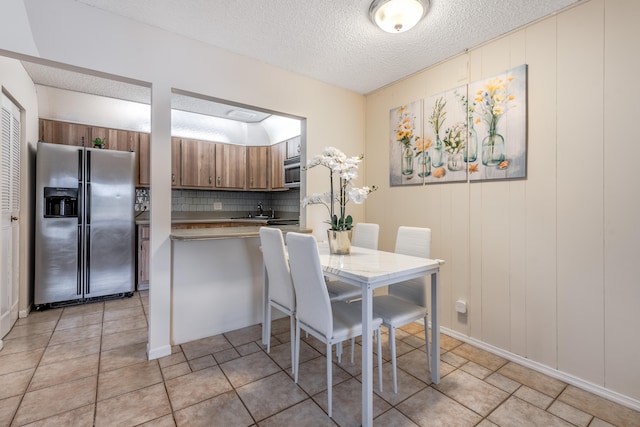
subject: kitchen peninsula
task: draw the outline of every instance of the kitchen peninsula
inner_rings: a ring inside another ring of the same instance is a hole
[[[261,323],[262,319],[263,295],[263,266],[259,235],[259,226],[248,226],[180,229],[173,229],[170,236],[172,255],[171,313],[171,344],[176,345]],[[312,232],[297,225],[277,225],[285,234],[290,231],[301,232]]]

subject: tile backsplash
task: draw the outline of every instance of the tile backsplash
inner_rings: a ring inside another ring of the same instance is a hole
[[[189,212],[221,211],[254,213],[258,211],[258,203],[262,201],[264,212],[268,213],[273,209],[277,212],[286,212],[295,213],[300,211],[300,192],[296,188],[287,191],[271,192],[220,191],[172,189],[172,211]],[[140,212],[144,210],[144,205],[149,206],[150,196],[150,189],[144,188],[137,188],[135,210]]]

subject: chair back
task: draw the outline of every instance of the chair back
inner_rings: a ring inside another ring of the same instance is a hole
[[[430,258],[431,236],[431,230],[428,228],[424,228],[401,226],[398,230],[396,242],[395,252],[401,254],[425,258]],[[427,294],[426,277],[414,279],[389,286],[389,294],[424,307],[427,307]]]
[[[371,223],[357,223],[353,231],[351,245],[354,246],[378,250],[379,230],[379,225]]]
[[[261,243],[263,258],[269,281],[269,298],[284,307],[291,311],[295,311],[296,305],[295,293],[285,249],[284,241],[281,230],[277,228],[261,227],[259,231]]]
[[[299,320],[327,338],[331,338],[333,330],[333,318],[331,305],[322,270],[316,241],[313,235],[289,232],[286,237],[289,255],[289,260],[297,302],[297,316]]]

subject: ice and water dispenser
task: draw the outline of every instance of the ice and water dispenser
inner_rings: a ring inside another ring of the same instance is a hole
[[[44,218],[68,217],[78,217],[78,188],[45,187],[44,189],[45,207]]]

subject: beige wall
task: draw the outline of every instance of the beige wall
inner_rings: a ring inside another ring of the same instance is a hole
[[[433,230],[432,256],[446,260],[441,277],[441,324],[455,333],[532,361],[535,366],[551,368],[566,376],[628,398],[632,405],[640,406],[640,345],[637,329],[640,324],[640,220],[640,200],[636,165],[640,152],[635,130],[640,62],[633,50],[640,40],[640,2],[633,0],[592,0],[494,41],[366,96],[366,182],[379,184],[380,191],[366,202],[365,221],[381,224],[381,249],[392,250],[398,225],[428,226]],[[473,183],[433,184],[419,187],[388,187],[388,115],[391,108],[464,84],[484,78],[524,63],[528,64],[528,172],[526,180]],[[461,316],[454,312],[454,302],[460,298],[468,303],[468,316]]]

